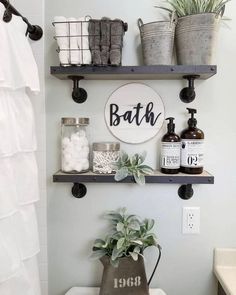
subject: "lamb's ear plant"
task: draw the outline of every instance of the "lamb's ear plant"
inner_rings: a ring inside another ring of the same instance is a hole
[[[130,175],[134,177],[135,182],[141,185],[145,185],[145,175],[149,175],[153,173],[153,169],[149,166],[143,164],[145,160],[146,156],[146,151],[141,154],[137,154],[137,153],[132,156],[128,156],[128,154],[124,152],[121,152],[121,154],[117,162],[115,163],[114,164],[114,168],[116,172],[115,177],[115,181],[120,181],[124,179],[128,176]]]
[[[171,15],[174,11],[178,17],[181,17],[189,15],[204,13],[215,13],[215,14],[223,16],[225,8],[225,5],[231,0],[165,0],[164,2],[170,7],[164,6],[155,6],[156,8],[160,8],[166,10],[170,13],[171,13]]]
[[[139,256],[143,257],[143,253],[145,249],[151,246],[160,247],[157,242],[156,236],[151,230],[153,229],[155,222],[153,219],[148,219],[140,220],[139,216],[133,215],[128,215],[125,207],[116,211],[109,212],[104,216],[111,222],[111,229],[109,234],[103,239],[96,239],[93,246],[93,252],[90,258],[99,259],[104,256],[108,256],[111,264],[116,268],[119,264],[119,259],[123,257],[131,257],[135,261],[137,261]]]

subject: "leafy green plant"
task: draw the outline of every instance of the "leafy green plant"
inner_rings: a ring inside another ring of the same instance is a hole
[[[165,0],[165,4],[166,3],[171,7],[160,6],[156,6],[154,7],[160,8],[166,10],[171,13],[175,12],[179,18],[180,17],[190,15],[204,13],[214,13],[218,15],[222,15],[223,16],[225,8],[226,3],[230,1],[231,0]]]
[[[121,152],[121,154],[117,162],[115,163],[114,164],[114,168],[116,172],[115,177],[115,181],[120,181],[130,175],[134,177],[136,183],[143,185],[145,184],[145,175],[149,175],[153,173],[153,169],[152,168],[148,166],[143,164],[145,160],[146,156],[146,151],[141,154],[133,154],[135,155],[129,157],[127,153],[123,152]]]
[[[137,261],[139,256],[143,256],[143,253],[146,248],[152,246],[160,247],[157,242],[156,235],[150,231],[152,230],[155,223],[154,219],[148,219],[140,220],[139,216],[133,215],[128,215],[126,212],[126,208],[123,208],[116,211],[109,212],[104,216],[110,221],[111,225],[111,230],[104,240],[102,239],[96,239],[94,243],[93,250],[91,257],[96,259],[100,259],[104,256],[110,257],[110,263],[116,268],[119,264],[119,259],[123,257],[131,257],[135,261]]]

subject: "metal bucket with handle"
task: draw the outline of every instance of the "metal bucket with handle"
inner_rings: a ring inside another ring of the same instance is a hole
[[[140,32],[144,64],[147,65],[168,65],[172,63],[173,51],[174,45],[174,41],[176,22],[176,15],[173,13],[170,21],[160,21],[143,24],[143,22],[141,18],[138,19],[138,25]]]
[[[110,264],[110,257],[106,256],[102,257],[101,261],[104,267],[102,281],[99,295],[149,295],[149,284],[150,284],[160,260],[161,256],[161,247],[158,245],[159,254],[154,269],[150,278],[147,282],[147,280],[144,263],[144,260],[142,256],[139,256],[138,260],[134,261],[131,257],[124,257],[119,259],[119,266],[115,267]]]

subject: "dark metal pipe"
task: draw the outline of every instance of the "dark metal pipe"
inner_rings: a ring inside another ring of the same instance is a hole
[[[28,27],[27,28],[27,33],[29,33],[29,37],[33,40],[37,41],[38,40],[42,37],[43,33],[43,31],[41,27],[36,25],[32,25],[28,20],[27,18],[22,16],[16,9],[16,8],[12,6],[8,0],[0,0],[0,1],[5,7],[8,11],[15,15],[22,17],[22,20],[26,23]]]

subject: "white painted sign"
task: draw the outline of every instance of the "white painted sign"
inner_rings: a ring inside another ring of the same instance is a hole
[[[150,87],[144,84],[138,83],[130,83],[119,88],[110,95],[105,108],[105,117],[106,123],[109,129],[114,136],[123,142],[135,144],[146,142],[156,136],[163,124],[165,116],[163,102],[160,96]]]

